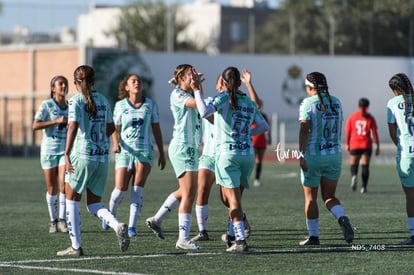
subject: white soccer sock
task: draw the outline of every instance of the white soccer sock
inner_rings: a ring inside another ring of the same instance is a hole
[[[199,231],[207,230],[208,214],[208,205],[196,205],[195,211],[196,209],[196,214]]]
[[[231,218],[228,218],[227,225],[227,235],[234,237],[235,235],[234,226]]]
[[[306,219],[306,223],[308,232],[309,232],[309,236],[319,237],[319,219],[317,218],[315,219]]]
[[[65,220],[66,218],[66,195],[64,193],[60,193],[59,196],[59,219]]]
[[[345,214],[343,207],[339,204],[334,206],[330,209],[330,211],[337,220],[341,217],[346,215]]]
[[[82,246],[81,245],[81,235],[80,230],[81,220],[79,208],[80,202],[66,199],[66,214],[67,214],[66,218],[68,230],[72,246],[75,250]]]
[[[143,192],[144,188],[140,186],[133,186],[131,192],[130,217],[129,215],[129,227],[136,227],[137,222],[141,214],[141,212],[143,201]]]
[[[233,221],[233,226],[236,240],[245,240],[245,229],[244,222],[242,221],[235,221],[234,223]]]
[[[58,196],[56,195],[51,195],[48,193],[46,193],[46,200],[48,208],[49,215],[52,222],[56,220],[57,219],[58,207]]]
[[[408,226],[410,233],[411,236],[414,236],[414,217],[408,217]]]
[[[107,224],[113,229],[116,231],[119,224],[119,222],[117,219],[110,210],[106,208],[103,204],[98,202],[99,203],[94,203],[87,205],[87,210],[94,215],[105,222]]]
[[[118,188],[114,188],[111,194],[111,195],[109,203],[109,209],[115,216],[117,211],[126,193],[126,191],[122,191],[117,189]]]
[[[171,193],[167,198],[158,211],[155,215],[154,217],[157,222],[159,223],[166,217],[174,210],[179,206],[179,202],[180,202],[174,195],[174,193]]]
[[[178,214],[179,232],[179,239],[184,240],[190,240],[189,235],[191,227],[192,219],[192,214],[190,213],[180,213]]]

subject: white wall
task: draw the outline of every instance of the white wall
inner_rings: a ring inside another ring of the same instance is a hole
[[[337,96],[342,100],[345,118],[357,109],[357,102],[360,97],[367,97],[371,100],[370,112],[376,117],[379,129],[380,139],[386,142],[390,141],[388,136],[386,120],[386,105],[392,94],[388,86],[388,81],[394,73],[404,72],[414,80],[413,75],[414,64],[413,59],[405,58],[390,58],[339,56],[335,57],[329,56],[288,56],[266,55],[221,55],[211,56],[203,54],[195,54],[177,53],[173,54],[161,53],[142,53],[142,57],[146,62],[153,76],[153,94],[160,107],[161,122],[165,140],[169,140],[171,136],[172,124],[173,119],[169,107],[169,94],[172,88],[167,82],[172,76],[176,66],[183,63],[193,64],[199,71],[204,73],[206,80],[204,86],[207,95],[215,94],[214,84],[218,75],[228,66],[237,66],[240,70],[245,67],[251,71],[254,86],[264,102],[264,110],[267,114],[278,113],[279,120],[289,120],[292,125],[287,130],[287,142],[297,142],[298,133],[296,126],[298,115],[298,107],[287,104],[282,92],[283,83],[288,79],[288,69],[293,65],[297,65],[302,71],[299,83],[303,83],[306,74],[313,71],[320,71],[326,75],[328,82],[330,93]],[[247,90],[242,86],[242,90]]]
[[[87,14],[80,15],[78,18],[77,30],[78,38],[78,44],[85,44],[92,45],[95,47],[117,47],[118,44],[114,36],[108,37],[105,33],[116,27],[118,23],[118,19],[121,12],[120,8],[115,7],[111,8],[106,7],[104,8],[96,8],[92,9],[91,13]]]

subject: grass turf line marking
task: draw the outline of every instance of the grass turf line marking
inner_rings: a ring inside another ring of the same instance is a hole
[[[167,257],[182,256],[201,256],[212,255],[235,254],[254,255],[290,253],[314,253],[337,252],[365,252],[361,250],[353,250],[351,245],[349,246],[323,247],[290,248],[284,249],[262,250],[254,250],[246,252],[233,253],[225,252],[183,252],[173,253],[155,254],[133,255],[118,256],[96,257],[65,258],[61,259],[28,260],[15,261],[9,262],[0,262],[0,267],[27,269],[37,270],[60,271],[66,271],[80,273],[86,273],[116,275],[146,275],[142,273],[115,272],[95,270],[53,267],[24,265],[24,264],[35,263],[68,262],[73,261],[106,260],[117,259],[140,258]],[[384,252],[392,250],[402,250],[413,249],[414,245],[384,245],[385,249],[383,250],[374,250],[378,252]]]
[[[22,269],[37,270],[58,271],[62,271],[78,273],[91,273],[95,274],[120,275],[147,275],[143,273],[139,273],[119,272],[102,271],[98,270],[81,269],[69,268],[63,268],[51,267],[33,266],[19,265],[9,264],[4,264],[0,263],[0,267],[17,268]]]

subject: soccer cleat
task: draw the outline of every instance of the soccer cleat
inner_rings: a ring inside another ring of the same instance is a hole
[[[347,243],[351,243],[353,241],[354,237],[354,232],[352,226],[349,221],[348,217],[344,216],[343,216],[338,219],[338,222],[341,227],[344,237],[344,238]]]
[[[163,239],[164,239],[164,236],[162,228],[160,227],[160,223],[156,221],[154,217],[149,217],[151,218],[147,218],[146,221],[147,226],[151,229],[158,238]]]
[[[320,245],[320,242],[318,237],[316,236],[311,236],[305,240],[300,242],[299,244],[302,245]]]
[[[104,221],[106,220],[102,220],[102,228],[103,230],[107,230],[111,227]]]
[[[193,241],[189,240],[181,240],[179,239],[176,243],[176,249],[193,250],[197,250],[201,248],[201,247],[194,243]]]
[[[400,245],[414,245],[414,236],[411,236],[407,238],[407,239],[400,243]]]
[[[351,179],[351,185],[352,191],[356,191],[357,187],[357,176],[355,175],[353,175]]]
[[[67,233],[68,231],[66,223],[67,222],[63,219],[59,219],[57,223],[57,230],[63,233]]]
[[[251,231],[251,227],[247,219],[246,214],[244,214],[243,219],[245,230],[245,237],[246,239],[249,238]]]
[[[227,252],[246,252],[248,249],[247,244],[245,240],[236,240],[231,246],[226,249]]]
[[[58,220],[55,220],[49,223],[49,233],[56,233],[58,232],[58,228],[57,226]]]
[[[253,186],[257,187],[261,186],[261,182],[257,179],[255,179],[253,183]]]
[[[128,227],[128,233],[129,237],[136,237],[137,235],[136,228],[134,227]]]
[[[124,223],[119,223],[118,227],[116,231],[116,235],[117,235],[120,248],[122,252],[126,251],[127,250],[129,246],[130,240],[128,233],[128,225]]]
[[[191,239],[192,242],[201,241],[209,241],[210,239],[206,230],[203,230],[199,232],[200,233],[196,235],[196,236]]]
[[[57,252],[57,256],[66,256],[75,257],[79,257],[84,255],[83,252],[82,248],[80,247],[77,249],[72,248],[74,247],[70,247],[64,250],[60,251]]]
[[[366,187],[362,187],[360,191],[361,194],[367,193],[367,191]]]
[[[226,243],[227,248],[230,248],[235,242],[235,236],[231,236],[227,234],[223,234],[221,237],[222,241]]]

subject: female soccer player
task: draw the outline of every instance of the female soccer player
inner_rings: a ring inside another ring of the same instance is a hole
[[[168,151],[169,157],[179,183],[179,188],[170,194],[155,215],[146,220],[147,225],[159,238],[164,239],[163,231],[161,227],[161,223],[164,218],[179,205],[178,215],[179,233],[179,237],[176,243],[176,249],[192,250],[201,248],[191,240],[189,236],[192,220],[192,209],[197,189],[198,168],[199,154],[199,147],[201,139],[201,120],[196,108],[197,108],[192,87],[191,88],[193,66],[187,64],[183,64],[176,67],[171,82],[175,87],[170,95],[170,105],[174,120],[173,137],[169,145]]]
[[[342,108],[340,100],[329,93],[326,78],[322,73],[316,72],[312,72],[306,76],[305,83],[308,97],[303,100],[300,106],[299,113],[300,130],[299,135],[299,150],[303,153],[304,157],[300,158],[301,175],[301,179],[303,186],[305,201],[305,209],[306,223],[309,234],[309,238],[301,242],[300,245],[319,245],[319,214],[317,202],[318,188],[321,187],[322,198],[327,208],[337,220],[343,232],[344,238],[347,243],[351,243],[354,238],[354,234],[353,229],[348,219],[340,202],[335,195],[336,189],[340,175],[342,158],[341,147]]]
[[[196,203],[196,214],[199,232],[191,241],[205,241],[210,240],[207,230],[208,212],[208,202],[212,187],[215,180],[215,154],[216,150],[214,140],[214,120],[213,116],[211,116],[202,120],[203,142],[203,152],[199,159],[198,182],[198,189]],[[251,72],[246,69],[242,69],[241,80],[246,86],[250,97],[256,104],[260,101],[251,81]],[[217,92],[221,92],[226,88],[222,86],[223,82],[220,74],[216,82],[216,88]],[[246,216],[244,214],[245,232],[246,238],[249,237],[251,228]],[[205,100],[207,104],[211,103],[213,97],[209,97]],[[228,227],[232,228],[231,219],[228,219]],[[224,238],[227,238],[227,234],[223,234]]]
[[[130,237],[136,236],[136,225],[141,214],[141,210],[143,202],[143,191],[145,184],[153,163],[154,154],[152,136],[152,134],[158,147],[159,155],[158,165],[162,171],[166,163],[162,140],[162,135],[159,123],[158,106],[151,98],[144,97],[142,81],[137,74],[129,74],[119,83],[119,97],[121,100],[116,103],[113,116],[116,130],[112,135],[113,147],[113,152],[116,153],[115,178],[115,187],[111,194],[109,205],[110,211],[115,215],[120,204],[128,189],[129,183],[132,178],[132,184],[129,223],[128,233]],[[109,229],[108,223],[103,222],[104,229]]]
[[[202,117],[208,117],[214,113],[214,135],[216,143],[216,150],[221,154],[216,154],[215,161],[216,182],[221,186],[220,191],[222,200],[229,210],[229,216],[233,223],[233,227],[235,234],[235,242],[225,251],[234,252],[239,252],[246,251],[247,247],[245,233],[245,228],[243,220],[244,214],[241,203],[242,191],[243,188],[249,188],[249,179],[254,163],[254,155],[251,142],[251,135],[263,132],[268,129],[268,125],[258,110],[255,103],[245,94],[238,90],[241,84],[240,73],[238,69],[234,67],[228,67],[221,75],[222,85],[226,90],[216,95],[212,103],[207,105],[204,100],[201,83],[200,75],[194,70],[192,76],[193,80],[192,84],[199,112]],[[251,125],[256,122],[257,127],[252,130]]]
[[[261,177],[262,167],[264,156],[266,151],[267,145],[270,141],[270,131],[267,131],[267,132],[252,136],[253,142],[253,146],[255,154],[255,176],[253,184],[256,188],[257,187],[261,186],[260,177]],[[260,102],[261,108],[260,106],[259,110],[266,121],[268,124],[269,122],[267,115],[263,112],[263,103],[261,100]],[[254,129],[255,125],[255,124],[251,125]]]
[[[346,141],[347,149],[350,154],[351,187],[354,192],[357,187],[357,177],[359,164],[361,161],[362,175],[362,184],[361,193],[366,193],[369,176],[369,167],[372,150],[372,142],[371,133],[376,147],[375,155],[379,155],[380,150],[379,147],[379,142],[375,118],[368,112],[369,102],[368,98],[361,98],[358,103],[359,110],[355,113],[351,114],[346,123]]]
[[[95,81],[95,72],[93,68],[83,64],[74,70],[74,84],[78,92],[69,101],[68,129],[65,154],[65,159],[67,178],[66,191],[67,197],[66,201],[67,219],[71,246],[64,250],[57,252],[57,256],[72,256],[76,257],[84,255],[81,245],[81,233],[80,229],[81,219],[79,206],[82,195],[86,191],[86,198],[87,210],[101,220],[105,220],[116,233],[121,251],[127,251],[129,244],[128,225],[119,222],[113,214],[100,202],[104,191],[108,173],[109,151],[108,137],[114,132],[115,127],[113,121],[111,108],[108,101],[104,96],[93,89]]]
[[[387,108],[387,119],[390,136],[393,142],[397,147],[396,166],[405,195],[406,199],[406,205],[407,219],[410,236],[400,244],[405,245],[414,245],[414,148],[414,135],[413,131],[414,119],[414,110],[413,106],[414,98],[414,91],[411,82],[405,73],[398,73],[389,80],[389,86],[395,96],[388,101]]]
[[[63,232],[67,234],[67,229],[65,213],[65,207],[66,201],[64,177],[65,171],[65,162],[64,153],[66,144],[67,122],[68,111],[66,97],[68,90],[68,81],[65,76],[57,75],[51,79],[50,85],[51,89],[50,96],[51,98],[42,102],[35,116],[32,128],[35,130],[42,130],[43,136],[41,146],[41,164],[44,174],[47,188],[46,199],[50,220],[49,229],[49,233]],[[58,202],[59,204],[59,214],[58,211]]]

